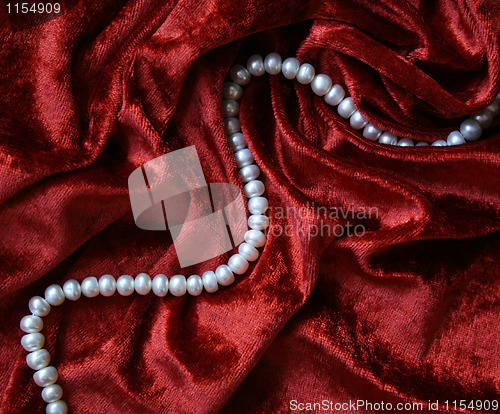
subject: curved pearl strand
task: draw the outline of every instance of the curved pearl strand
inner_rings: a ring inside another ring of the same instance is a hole
[[[182,275],[175,275],[170,278],[163,274],[158,274],[152,279],[147,273],[140,273],[134,278],[129,275],[123,275],[116,279],[107,273],[99,278],[87,277],[80,283],[72,278],[61,286],[54,284],[45,289],[45,297],[35,296],[28,301],[31,314],[22,318],[19,328],[26,333],[21,340],[22,347],[29,353],[26,358],[27,365],[36,371],[33,376],[35,383],[43,388],[42,397],[47,404],[46,414],[67,414],[68,406],[62,399],[63,390],[56,382],[58,378],[57,368],[49,365],[51,357],[48,351],[43,348],[45,341],[42,318],[50,313],[51,307],[63,304],[65,300],[76,301],[83,295],[90,298],[100,295],[108,297],[118,292],[122,297],[134,294],[147,295],[152,291],[156,296],[163,297],[169,292],[174,296],[181,296],[187,293],[197,297],[204,290],[210,293],[216,292],[219,285],[227,286],[235,282],[234,274],[240,275],[246,272],[251,261],[257,260],[259,253],[258,249],[266,244],[266,236],[263,232],[269,225],[269,219],[265,214],[268,208],[268,200],[264,197],[265,185],[258,179],[260,171],[242,133],[239,118],[239,101],[243,92],[242,87],[250,82],[251,76],[274,75],[281,73],[288,79],[295,79],[302,84],[309,84],[316,95],[323,96],[326,103],[337,108],[339,115],[347,120],[355,130],[361,130],[364,137],[384,144],[406,146],[415,146],[414,142],[407,138],[399,138],[389,132],[385,132],[365,119],[340,85],[334,84],[328,75],[315,73],[314,67],[306,62],[302,64],[295,58],[289,58],[282,62],[281,56],[271,52],[264,58],[255,54],[248,59],[247,67],[237,64],[232,67],[229,74],[233,82],[225,82],[223,89],[222,109],[224,117],[224,127],[244,184],[244,192],[248,200],[248,209],[251,214],[248,219],[249,230],[245,233],[244,242],[238,248],[238,252],[229,258],[227,265],[219,265],[215,271],[206,271],[201,275],[192,275],[187,278]],[[434,141],[433,146],[457,145],[479,139],[483,129],[488,128],[499,113],[500,93],[494,102],[484,110],[463,121],[458,131],[452,131],[446,140]],[[416,146],[429,145],[420,141]]]

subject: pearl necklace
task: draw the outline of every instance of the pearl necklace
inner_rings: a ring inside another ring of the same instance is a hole
[[[337,108],[339,115],[349,121],[352,129],[361,130],[364,138],[384,144],[404,146],[418,146],[429,145],[424,142],[415,143],[410,139],[397,137],[368,122],[355,106],[351,97],[347,97],[343,88],[337,84],[333,85],[331,78],[324,74],[316,75],[314,67],[307,63],[302,64],[295,58],[289,58],[282,62],[280,55],[271,52],[264,59],[259,54],[248,58],[247,67],[237,64],[232,67],[229,73],[232,82],[225,82],[223,89],[222,111],[224,116],[224,126],[239,169],[250,214],[248,221],[249,230],[245,233],[244,242],[238,247],[238,252],[230,257],[227,263],[217,267],[215,271],[206,271],[201,275],[192,275],[187,278],[182,275],[175,275],[170,278],[163,274],[158,274],[152,279],[147,273],[140,273],[134,278],[129,275],[123,275],[116,279],[107,273],[99,278],[87,277],[80,283],[73,279],[66,281],[62,287],[56,284],[51,285],[45,290],[44,297],[35,296],[29,300],[30,315],[24,316],[20,324],[21,330],[26,333],[21,340],[22,347],[29,352],[26,358],[27,365],[35,371],[33,378],[36,384],[42,388],[42,398],[47,403],[46,414],[64,414],[68,412],[67,404],[62,400],[62,389],[56,382],[58,378],[57,368],[49,365],[51,357],[48,351],[44,349],[45,337],[40,332],[44,326],[42,318],[49,314],[52,306],[60,306],[65,300],[76,301],[83,295],[90,298],[100,295],[108,297],[117,292],[124,297],[135,293],[146,295],[152,290],[155,295],[163,297],[169,292],[174,296],[182,296],[188,293],[193,296],[199,296],[204,289],[210,293],[217,292],[219,285],[227,286],[235,282],[234,274],[241,275],[247,271],[250,262],[257,260],[259,253],[258,248],[265,246],[266,238],[264,232],[269,225],[269,219],[265,214],[268,208],[268,200],[264,197],[265,185],[258,179],[260,171],[242,133],[239,118],[239,100],[242,96],[244,86],[250,82],[252,76],[273,75],[281,73],[288,79],[295,79],[302,84],[309,84],[316,95],[323,96],[326,103]],[[499,111],[500,93],[494,102],[484,110],[463,121],[459,129],[449,134],[447,139],[433,142],[433,146],[459,145],[479,138],[483,129],[488,128]]]

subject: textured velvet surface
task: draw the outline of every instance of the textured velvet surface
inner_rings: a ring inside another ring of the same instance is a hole
[[[262,77],[251,82],[241,102],[241,124],[261,168],[272,207],[302,209],[303,215],[288,218],[271,210],[273,226],[289,226],[291,236],[270,236],[260,260],[231,287],[199,297],[99,297],[61,305],[45,319],[46,347],[52,354],[70,410],[77,413],[255,413],[288,412],[290,399],[301,402],[357,400],[400,402],[491,399],[500,398],[500,236],[500,128],[497,121],[481,141],[461,147],[411,149],[385,146],[365,140],[307,87],[276,77]],[[140,164],[172,150],[195,144],[209,182],[241,183],[224,133],[220,103],[225,75],[234,61],[245,63],[250,54],[274,51],[309,62],[347,88],[358,106],[373,122],[399,135],[429,142],[449,134],[465,115],[487,106],[499,91],[499,6],[497,2],[437,1],[201,1],[69,1],[60,17],[21,26],[0,12],[0,277],[0,404],[2,413],[42,413],[45,407],[20,344],[19,320],[26,314],[28,300],[51,284],[105,274],[181,273],[168,232],[145,232],[134,225],[127,190],[127,176]],[[378,218],[349,220],[367,228],[363,237],[314,236],[300,230],[311,225],[347,225],[348,219],[318,215],[320,205],[329,209],[376,207]],[[221,258],[181,272],[198,273],[220,264]]]

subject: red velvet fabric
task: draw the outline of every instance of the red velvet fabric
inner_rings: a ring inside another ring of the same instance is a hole
[[[270,236],[260,260],[231,287],[199,297],[99,297],[61,305],[45,319],[46,348],[51,352],[71,413],[289,413],[290,403],[327,401],[441,402],[438,412],[447,412],[444,401],[500,399],[500,235],[500,128],[496,122],[480,141],[459,147],[411,149],[385,146],[365,140],[308,88],[279,77],[253,79],[241,102],[241,124],[262,171],[269,198],[272,226],[288,226],[290,236]],[[1,12],[0,141],[0,318],[0,404],[2,413],[42,413],[45,408],[21,347],[19,321],[27,312],[27,301],[50,284],[104,274],[181,273],[169,233],[139,230],[134,224],[127,191],[127,177],[138,165],[172,150],[195,144],[208,182],[241,183],[223,129],[221,106],[223,79],[234,61],[245,63],[250,54],[274,52],[308,61],[348,89],[359,109],[378,125],[400,135],[429,142],[449,134],[465,115],[487,106],[499,91],[499,3],[493,2],[438,0],[432,1],[208,1],[103,0],[67,2],[60,17],[23,25]],[[317,225],[364,225],[367,233],[361,237],[312,236],[302,229]],[[326,217],[319,208],[342,209],[376,207],[377,219]],[[199,273],[220,263],[226,256],[181,272]],[[304,214],[283,216],[276,207],[291,208]]]

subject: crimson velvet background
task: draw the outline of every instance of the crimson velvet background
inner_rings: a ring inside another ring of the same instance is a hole
[[[365,140],[307,87],[279,77],[253,79],[241,101],[241,126],[260,166],[271,206],[301,210],[301,215],[270,213],[272,226],[288,226],[288,236],[270,236],[259,260],[230,287],[198,297],[100,297],[65,303],[45,318],[46,348],[51,352],[71,413],[289,413],[291,400],[303,402],[364,400],[389,403],[500,399],[500,275],[500,127],[497,121],[480,141],[457,147],[394,148]],[[487,106],[499,91],[499,3],[494,1],[293,1],[279,0],[203,1],[106,0],[65,2],[63,15],[49,20],[41,17],[12,18],[1,10],[0,85],[0,277],[0,404],[2,413],[43,413],[45,408],[20,344],[19,320],[28,312],[27,301],[53,283],[105,274],[198,273],[218,265],[230,255],[181,270],[168,232],[143,231],[134,225],[127,189],[127,176],[142,163],[175,149],[195,144],[208,181],[242,184],[224,132],[221,109],[222,85],[232,63],[273,51],[309,62],[348,89],[358,107],[373,122],[399,135],[429,142],[447,136],[464,116]],[[361,237],[312,236],[302,229],[314,226],[363,225],[367,233]],[[325,217],[318,208],[377,208],[378,216],[370,219]]]

